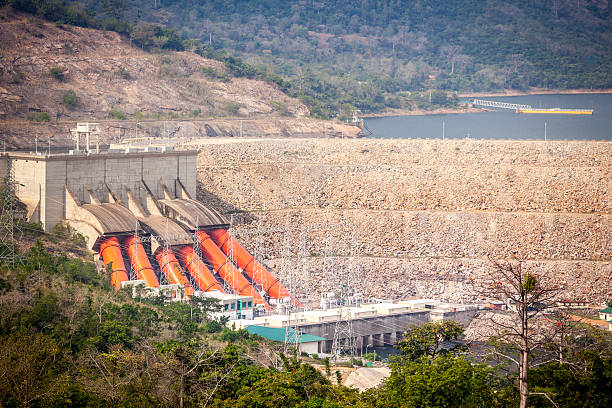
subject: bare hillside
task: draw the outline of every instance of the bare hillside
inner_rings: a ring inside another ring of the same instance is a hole
[[[119,137],[142,135],[163,137],[180,128],[183,135],[236,135],[240,128],[233,123],[244,118],[252,135],[313,135],[325,129],[331,134],[357,135],[358,128],[334,123],[327,126],[308,118],[309,109],[298,100],[288,97],[274,86],[260,81],[229,77],[222,62],[205,59],[192,52],[148,53],[130,45],[129,41],[115,33],[69,26],[58,26],[4,8],[0,13],[4,18],[0,20],[0,106],[1,130],[8,147],[32,146],[32,134],[36,133],[43,140],[50,138],[53,144],[65,144],[69,128],[78,120],[102,122],[106,126],[103,143]],[[277,118],[280,124],[263,128],[256,119]],[[180,120],[184,125],[163,124]],[[77,99],[66,99],[72,90]]]

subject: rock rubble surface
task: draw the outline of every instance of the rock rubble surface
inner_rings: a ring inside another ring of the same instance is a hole
[[[401,299],[410,296],[442,298],[451,301],[472,301],[478,297],[472,286],[491,265],[488,258],[508,258],[512,256],[527,260],[527,267],[554,273],[555,280],[564,287],[563,297],[605,300],[612,291],[612,245],[610,175],[612,160],[612,144],[608,142],[577,142],[422,140],[281,139],[238,143],[207,143],[202,145],[198,163],[199,199],[234,216],[234,233],[249,250],[256,251],[283,281],[292,280],[299,295],[317,299],[320,293],[334,290],[343,275],[350,274],[359,290],[368,297]]]

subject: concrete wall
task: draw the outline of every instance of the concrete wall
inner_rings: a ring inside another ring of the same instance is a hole
[[[33,207],[38,207],[32,215],[31,222],[42,222],[42,217],[44,209],[45,197],[45,193],[44,189],[46,176],[46,168],[44,159],[34,157],[30,160],[19,160],[10,158],[14,171],[16,182],[22,184],[17,187],[17,196],[27,205],[29,213],[33,211]]]
[[[371,344],[375,346],[392,345],[397,339],[409,324],[421,324],[429,321],[429,311],[418,311],[399,315],[382,316],[360,319],[356,319],[352,321],[352,329],[356,342],[357,349],[365,348],[366,344]],[[311,324],[300,325],[303,332],[326,338],[328,340],[321,343],[321,352],[330,352],[332,345],[337,322],[327,322],[329,323]]]
[[[31,154],[10,154],[15,170],[15,179],[25,186],[20,188],[17,195],[30,207],[39,202],[39,213],[32,217],[31,221],[41,221],[46,231],[51,231],[65,216],[65,185],[69,187],[81,202],[90,202],[86,187],[90,187],[100,202],[109,202],[107,185],[119,201],[127,202],[127,191],[125,187],[129,188],[146,209],[146,192],[140,181],[145,181],[153,194],[158,198],[163,197],[160,181],[164,183],[172,194],[176,194],[175,181],[178,177],[190,195],[195,199],[196,193],[196,170],[197,152],[183,151],[182,152],[113,154],[94,154],[87,156],[57,155],[47,156],[39,156]],[[0,171],[6,174],[6,161],[0,161]]]
[[[448,311],[440,311],[420,310],[396,315],[386,315],[352,320],[352,330],[358,352],[364,351],[367,345],[378,347],[394,345],[401,337],[407,326],[414,324],[422,324],[430,321],[449,320],[454,320],[461,323],[466,327],[478,311],[474,310],[458,311],[454,312]],[[320,342],[320,352],[331,353],[337,322],[324,322],[322,323],[310,323],[298,324],[304,333],[316,335],[328,340]]]

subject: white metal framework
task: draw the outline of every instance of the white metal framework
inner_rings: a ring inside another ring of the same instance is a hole
[[[533,108],[529,105],[516,104],[503,102],[474,99],[472,102],[473,105],[500,108],[516,110],[529,110]]]

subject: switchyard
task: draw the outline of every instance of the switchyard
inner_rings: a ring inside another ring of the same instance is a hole
[[[282,282],[258,259],[249,253],[231,234],[232,222],[214,208],[195,199],[197,150],[175,150],[170,146],[112,148],[104,151],[90,146],[97,133],[96,124],[78,124],[74,132],[76,148],[66,153],[36,152],[11,152],[0,155],[0,172],[14,179],[16,196],[22,204],[22,215],[27,221],[39,223],[46,232],[51,232],[59,223],[64,223],[85,237],[89,249],[95,252],[102,273],[107,273],[110,284],[116,289],[127,287],[141,295],[163,295],[170,301],[182,301],[194,296],[216,297],[225,309],[219,313],[240,327],[257,326],[285,328],[285,344],[299,344],[301,336],[308,334],[321,337],[317,351],[352,355],[363,348],[394,344],[407,325],[452,316],[466,320],[475,314],[475,308],[431,311],[437,304],[432,302],[416,307],[380,301],[368,302],[358,296],[359,282],[351,278],[353,271],[335,270],[329,251],[331,242],[326,238],[325,249],[326,284],[330,292],[321,301],[321,310],[313,310],[292,295],[294,274],[309,273],[289,264],[289,282]]]

